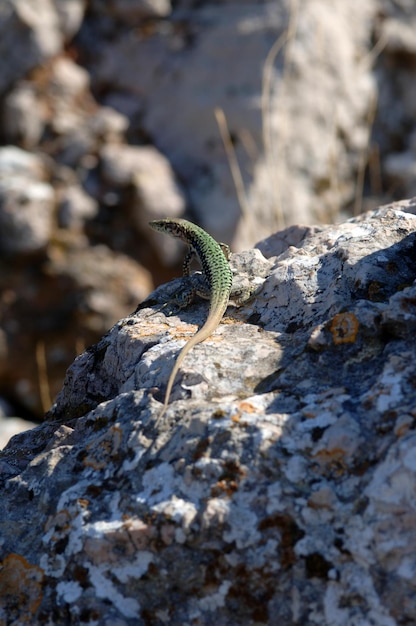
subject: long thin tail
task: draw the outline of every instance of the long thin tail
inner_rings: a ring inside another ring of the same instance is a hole
[[[188,341],[182,349],[178,356],[169,378],[166,391],[163,407],[159,417],[162,417],[166,411],[175,379],[181,365],[186,355],[194,346],[208,338],[214,331],[223,317],[227,304],[226,302],[225,305],[219,309],[217,308],[209,314],[205,323],[201,329],[192,337]]]

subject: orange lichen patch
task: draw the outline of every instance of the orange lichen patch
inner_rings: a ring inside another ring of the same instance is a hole
[[[129,335],[133,338],[139,338],[148,337],[159,333],[165,331],[168,327],[167,323],[162,324],[160,323],[149,323],[144,327],[140,326],[140,328],[136,328],[132,327]]]
[[[359,327],[359,323],[356,317],[353,313],[341,313],[334,316],[330,328],[333,338],[333,340],[336,345],[348,343],[354,343],[356,340]]]
[[[18,554],[12,553],[7,556],[0,564],[0,604],[2,608],[7,615],[8,623],[12,624],[29,624],[34,623],[33,618],[42,600],[42,585],[44,574],[43,570],[37,566],[27,562],[25,558]]]
[[[253,413],[257,412],[257,410],[255,406],[251,403],[247,402],[242,402],[239,407],[241,411],[245,412],[246,413],[253,414]]]
[[[83,460],[84,465],[92,468],[98,471],[106,467],[110,458],[116,457],[122,442],[123,433],[119,426],[112,426],[109,430],[102,435],[99,439],[86,446],[87,454]]]
[[[252,404],[248,402],[243,402],[239,405],[239,409],[238,412],[233,414],[230,419],[234,423],[239,424],[246,425],[246,422],[242,422],[241,419],[241,414],[243,413],[252,414],[257,412],[257,411],[256,407]]]
[[[182,322],[174,326],[168,328],[171,335],[173,335],[178,338],[187,338],[189,334],[193,334],[198,331],[198,325],[190,323]]]
[[[58,533],[60,538],[64,534],[69,531],[71,527],[71,523],[74,516],[66,509],[62,509],[57,512],[54,516],[50,516],[47,521],[45,525],[45,531],[47,532],[52,529],[53,529]],[[54,536],[52,536],[52,540],[56,540]]]

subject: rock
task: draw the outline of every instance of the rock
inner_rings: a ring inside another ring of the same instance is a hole
[[[4,92],[12,83],[21,78],[30,70],[43,63],[61,50],[63,42],[56,13],[51,0],[39,0],[35,3],[31,0],[3,0],[0,16],[0,93]]]
[[[54,61],[47,76],[48,92],[48,106],[50,110],[48,125],[48,130],[54,139],[48,147],[53,156],[59,163],[73,168],[78,167],[81,172],[85,169],[92,169],[91,163],[96,164],[97,159],[96,155],[102,143],[124,141],[124,134],[128,126],[128,121],[126,117],[109,107],[100,107],[95,101],[90,90],[90,80],[88,72],[83,68],[67,58],[63,57]]]
[[[75,133],[84,122],[86,101],[90,102],[90,95],[89,91],[90,83],[90,79],[87,71],[67,58],[63,57],[55,60],[51,68],[51,73],[49,79],[51,102],[53,109],[53,114],[50,120],[51,129],[58,135],[66,136],[70,133]]]
[[[6,181],[14,176],[27,176],[34,180],[38,180],[42,177],[45,177],[45,170],[42,160],[37,156],[27,151],[22,150],[14,146],[5,146],[0,149],[0,180]]]
[[[141,217],[141,226],[148,221],[157,217],[166,216],[177,217],[184,213],[185,201],[170,165],[166,158],[153,147],[109,144],[101,152],[102,177],[108,184],[120,187],[126,187],[130,185],[134,185],[140,206],[137,212]]]
[[[0,149],[0,254],[17,256],[40,251],[46,247],[52,230],[52,218],[55,198],[53,188],[41,178],[41,174],[43,165],[41,159],[22,150],[9,146]]]
[[[136,228],[138,233],[148,232],[147,224],[151,220],[167,216],[174,217],[181,217],[185,210],[186,200],[183,192],[168,161],[161,153],[151,146],[131,146],[115,144],[107,144],[101,152],[101,171],[103,179],[110,187],[121,189],[131,188],[133,192],[129,207],[129,215],[132,225]],[[165,242],[163,236],[159,237],[156,233],[153,239],[161,242],[157,247],[160,256],[167,265],[173,264],[177,258],[179,246],[175,240]]]
[[[90,219],[97,215],[98,211],[98,207],[97,202],[80,187],[75,185],[63,188],[59,195],[59,211],[58,216],[59,224],[62,228],[71,229],[82,231],[84,227],[85,220]]]
[[[64,35],[66,40],[68,40],[76,34],[82,22],[85,13],[86,5],[85,0],[53,0],[61,31]]]
[[[55,231],[53,240],[39,258],[32,259],[30,264],[12,262],[4,265],[9,270],[3,273],[1,285],[2,301],[0,324],[3,331],[0,335],[0,387],[7,390],[8,398],[31,414],[40,418],[49,407],[61,387],[65,371],[76,355],[88,345],[95,342],[116,320],[132,311],[148,293],[151,286],[149,274],[133,260],[104,246],[88,247],[72,224],[72,231]]]
[[[43,132],[47,115],[46,109],[39,100],[32,85],[25,81],[18,84],[6,97],[3,104],[3,117],[4,131],[6,139],[9,143],[15,143],[27,149],[33,148],[39,141]]]
[[[207,303],[196,303],[178,315],[163,304],[182,284],[180,279],[158,289],[134,314],[119,321],[99,343],[78,357],[67,373],[65,384],[45,424],[13,438],[0,455],[1,519],[0,617],[35,624],[66,621],[68,612],[80,622],[183,625],[193,622],[227,624],[373,624],[388,626],[416,622],[414,514],[416,456],[414,366],[415,359],[416,291],[415,277],[416,217],[403,209],[416,210],[414,200],[384,207],[339,225],[291,234],[292,245],[282,250],[281,237],[261,244],[271,257],[266,259],[258,249],[232,256],[232,267],[237,279],[257,284],[256,298],[240,309],[229,308],[227,318],[210,338],[189,352],[175,382],[172,400],[162,421],[159,417],[166,381],[179,349],[206,317]]]
[[[0,354],[0,387],[12,390],[13,401],[40,411],[38,374],[34,356],[37,342],[49,344],[51,326],[55,327],[51,350],[46,349],[54,376],[53,389],[62,387],[56,373],[65,371],[79,347],[96,340],[107,328],[93,314],[91,333],[86,316],[74,314],[85,305],[83,286],[73,297],[67,291],[73,280],[64,273],[55,292],[43,270],[51,256],[102,244],[148,267],[156,284],[171,278],[182,255],[176,241],[148,234],[147,220],[164,214],[186,215],[205,226],[218,239],[234,243],[233,250],[244,248],[278,230],[283,222],[316,222],[313,212],[322,219],[341,221],[353,205],[360,211],[360,172],[365,180],[363,203],[369,208],[403,195],[414,196],[415,108],[413,1],[368,0],[358,3],[316,1],[296,11],[296,3],[249,0],[242,2],[128,2],[121,0],[85,2],[81,0],[6,0],[0,10],[0,143],[33,152],[37,172],[19,179],[17,169],[7,170],[1,189],[3,206],[19,207],[20,223],[13,212],[5,218],[11,237],[4,228],[0,323],[3,333],[7,322],[5,358]],[[243,221],[215,114],[216,107],[223,108],[245,186],[248,211]],[[293,232],[279,230],[280,252],[302,240],[304,227],[295,226]],[[115,315],[103,316],[111,325],[136,307],[128,297],[121,308],[110,306],[109,295],[102,298]],[[293,36],[268,65],[265,58],[290,25],[294,27]],[[309,348],[316,350],[326,342],[327,332],[318,323],[310,337]],[[264,96],[263,71],[270,69],[270,104]],[[114,156],[109,177],[102,156],[113,151]],[[61,298],[74,304],[68,316],[63,315]],[[21,206],[28,201],[36,216],[31,219]],[[263,131],[270,131],[271,141],[266,151]],[[136,151],[147,156],[139,163]],[[363,171],[367,156],[371,167]]]
[[[95,135],[102,141],[111,143],[119,141],[120,142],[124,139],[124,135],[128,127],[129,123],[127,117],[121,114],[115,110],[109,107],[99,107],[89,123]]]
[[[68,124],[60,121],[58,114],[60,109],[66,109],[71,110],[75,100],[81,98],[88,92],[90,84],[90,78],[87,71],[67,57],[60,57],[52,63],[50,78],[53,98],[56,103],[55,111],[55,115],[53,119],[57,132],[65,130]]]
[[[69,303],[73,313],[79,320],[83,319],[90,331],[101,334],[111,325],[114,318],[119,318],[122,311],[136,307],[136,303],[141,301],[149,291],[151,284],[149,274],[132,260],[119,253],[116,253],[101,245],[77,249],[69,246],[64,255],[61,247],[51,248],[47,275],[52,282],[56,281],[64,289],[61,297],[65,300],[70,298],[75,286],[79,292],[78,301]],[[67,295],[63,296],[68,288]]]
[[[0,190],[0,253],[10,255],[31,253],[43,249],[47,245],[51,231],[51,220],[54,203],[54,193],[50,185],[40,182],[33,182],[22,188],[23,178],[22,179],[17,187],[2,184]]]

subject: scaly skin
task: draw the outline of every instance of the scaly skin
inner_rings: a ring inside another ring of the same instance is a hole
[[[228,304],[232,286],[232,274],[223,249],[212,237],[201,228],[186,220],[177,218],[166,218],[150,222],[149,226],[155,230],[179,238],[189,245],[191,251],[198,257],[207,286],[210,292],[210,304],[208,316],[202,328],[188,341],[179,354],[170,376],[167,386],[164,402],[160,417],[162,417],[166,411],[174,382],[179,369],[186,355],[194,346],[208,338],[218,326],[226,310]]]

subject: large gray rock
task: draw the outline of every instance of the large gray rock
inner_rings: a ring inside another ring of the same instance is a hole
[[[415,542],[416,460],[414,364],[416,359],[416,294],[415,275],[416,233],[415,201],[386,207],[340,225],[287,231],[288,243],[284,249],[284,232],[231,259],[236,280],[255,283],[259,290],[252,302],[237,310],[230,307],[227,319],[208,340],[193,349],[183,362],[165,418],[159,419],[164,387],[179,349],[205,318],[207,306],[203,301],[178,314],[162,305],[181,284],[180,280],[158,289],[134,314],[122,320],[96,345],[75,360],[47,423],[14,438],[0,456],[1,483],[0,514],[0,615],[5,623],[95,623],[124,625],[214,623],[221,625],[299,624],[396,626],[416,622],[416,547]]]

